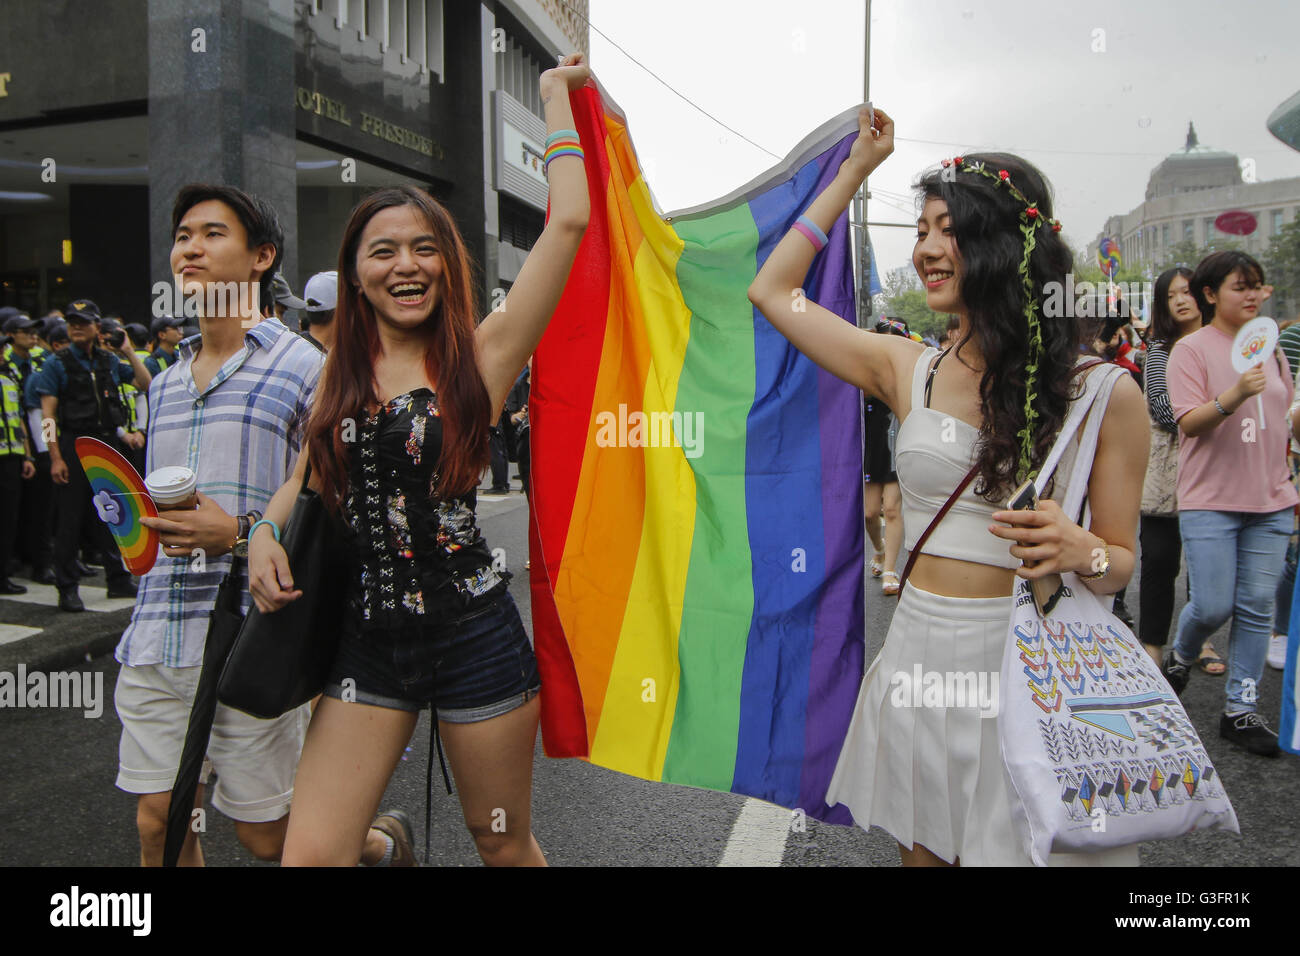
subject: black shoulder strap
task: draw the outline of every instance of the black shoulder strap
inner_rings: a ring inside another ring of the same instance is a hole
[[[932,365],[927,377],[924,390],[924,407],[929,408],[931,399],[932,384],[939,365],[951,349],[941,352]]]

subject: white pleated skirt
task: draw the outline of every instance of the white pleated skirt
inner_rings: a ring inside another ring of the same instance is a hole
[[[951,696],[941,704],[922,691],[923,684],[951,680],[948,675],[966,675],[965,688],[983,686],[994,698],[1012,606],[1010,598],[961,598],[938,595],[909,585],[904,588],[883,647],[863,679],[853,718],[826,797],[828,805],[845,804],[861,827],[881,826],[906,848],[921,845],[945,861],[970,866],[1030,866],[1031,861],[1015,826],[1008,783],[1000,747],[995,706],[981,709],[978,695]],[[1136,845],[1098,853],[1050,855],[1050,865],[1137,866]]]

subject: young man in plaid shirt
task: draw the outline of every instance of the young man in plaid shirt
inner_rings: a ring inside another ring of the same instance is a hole
[[[267,285],[281,261],[284,237],[273,208],[233,187],[189,185],[180,190],[173,209],[172,271],[182,277],[184,294],[204,296],[206,304],[198,333],[180,344],[177,361],[153,379],[149,392],[147,470],[183,464],[198,474],[198,507],[191,511],[168,511],[146,523],[160,532],[164,552],[141,582],[132,620],[115,652],[121,668],[114,697],[123,728],[117,787],[138,796],[137,820],[143,865],[161,865],[168,806],[203,657],[209,615],[237,543],[245,547],[249,526],[293,469],[322,363],[320,354],[275,319],[259,315],[257,290],[269,302]],[[207,756],[219,774],[212,804],[235,821],[239,839],[257,858],[279,860],[296,770],[309,715],[305,706],[274,720],[260,720],[218,704]],[[198,834],[190,832],[181,856],[181,865],[203,864]],[[216,283],[237,283],[239,296],[206,298]],[[249,606],[246,573],[242,582],[244,610]]]

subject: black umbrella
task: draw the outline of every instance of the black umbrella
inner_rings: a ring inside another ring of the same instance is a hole
[[[199,776],[206,753],[216,708],[218,682],[243,621],[241,610],[241,583],[243,559],[235,557],[229,572],[219,588],[206,639],[203,662],[177,774],[172,789],[167,818],[163,866],[176,867],[185,840],[191,818]]]

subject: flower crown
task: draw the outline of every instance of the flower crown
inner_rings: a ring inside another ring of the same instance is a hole
[[[1011,181],[1009,172],[1005,168],[992,173],[981,161],[967,162],[961,155],[941,161],[943,168],[980,175],[993,181],[995,187],[1006,187],[1010,194],[1025,207],[1019,214],[1020,228],[1024,238],[1024,251],[1018,270],[1022,280],[1026,303],[1024,312],[1029,333],[1030,353],[1026,368],[1025,426],[1018,432],[1020,452],[1016,481],[1017,485],[1031,477],[1033,440],[1038,413],[1034,406],[1039,366],[1043,348],[1037,301],[1034,296],[1030,262],[1036,243],[1036,232],[1045,222],[1055,234],[1060,232],[1062,227],[1058,220],[1045,218],[1034,201],[1029,200]]]

